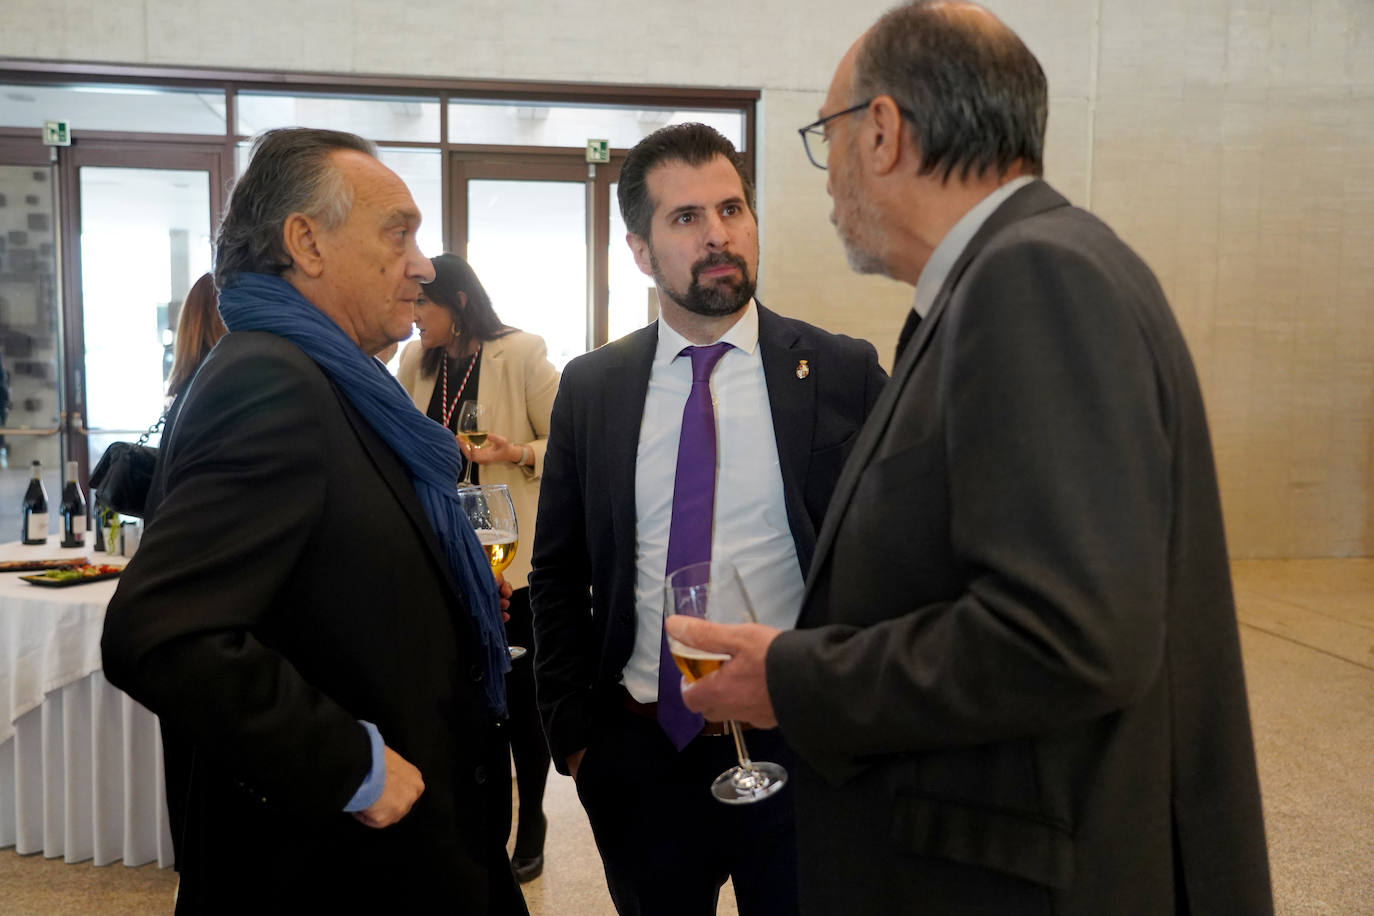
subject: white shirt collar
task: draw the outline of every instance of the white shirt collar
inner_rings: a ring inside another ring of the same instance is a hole
[[[716,342],[725,342],[751,356],[758,344],[758,313],[752,298],[747,305],[743,314]],[[676,331],[660,315],[658,319],[659,329],[657,347],[654,359],[654,363],[668,363],[677,358],[683,349],[694,344]]]
[[[1021,176],[998,187],[976,204],[964,215],[938,244],[918,279],[913,300],[913,308],[923,319],[927,315],[956,262],[983,224],[1002,203],[1023,186],[1035,180],[1035,176]]]

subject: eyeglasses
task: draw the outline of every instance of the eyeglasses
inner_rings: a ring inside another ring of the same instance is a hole
[[[872,103],[873,98],[851,107],[821,118],[798,130],[810,162],[817,168],[825,170],[826,168],[828,138],[823,127],[832,120],[866,109]]]

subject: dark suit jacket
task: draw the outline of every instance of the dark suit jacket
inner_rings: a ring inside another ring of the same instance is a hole
[[[530,585],[535,626],[537,694],[556,767],[566,773],[566,757],[586,747],[594,718],[607,708],[619,708],[618,685],[633,648],[636,623],[634,587],[636,563],[635,457],[657,336],[656,323],[572,361],[565,370],[553,410],[544,471]],[[787,514],[803,575],[809,565],[815,537],[840,468],[858,430],[886,380],[872,345],[779,316],[759,306],[759,340],[782,474]],[[810,373],[798,379],[797,366],[804,358]]]
[[[1261,914],[1272,910],[1257,782],[1218,494],[1202,400],[1184,341],[1151,271],[1104,225],[1038,181],[1014,193],[982,227],[954,268],[855,445],[821,534],[798,629],[777,638],[767,658],[768,684],[783,732],[802,759],[796,783],[804,912],[825,913]]]
[[[505,744],[484,703],[476,636],[404,466],[311,360],[292,344],[268,333],[233,333],[221,340],[184,396],[154,482],[154,516],[108,610],[103,641],[105,675],[160,717],[192,749],[178,847],[182,872],[179,909],[190,912],[406,910],[435,899],[462,913],[525,913],[503,852],[509,817]],[[375,723],[389,746],[420,769],[427,788],[406,818],[384,831],[367,828],[342,811],[372,765],[369,744],[359,719]]]

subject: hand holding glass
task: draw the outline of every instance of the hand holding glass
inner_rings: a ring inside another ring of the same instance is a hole
[[[472,449],[483,448],[488,436],[487,406],[481,402],[469,400],[461,404],[456,425],[457,436]],[[460,486],[473,486],[473,468],[474,462],[471,458],[467,458]]]
[[[494,574],[501,574],[512,563],[518,544],[518,525],[508,486],[502,483],[477,486],[460,486],[457,497],[476,533]],[[527,654],[525,647],[509,646],[511,659],[517,659]]]
[[[665,582],[665,620],[674,614],[683,614],[720,623],[734,624],[756,622],[753,610],[738,573],[733,564],[704,562],[688,566],[670,573]],[[729,721],[728,726],[734,740],[739,764],[717,777],[710,788],[714,797],[727,804],[742,804],[756,802],[773,794],[787,782],[787,771],[776,763],[751,761],[737,722]],[[689,682],[694,682],[717,670],[729,659],[728,655],[706,652],[689,646],[668,635],[668,645],[678,668]]]

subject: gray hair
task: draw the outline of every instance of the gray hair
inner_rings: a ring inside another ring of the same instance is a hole
[[[254,140],[249,166],[235,186],[217,236],[214,277],[216,285],[222,289],[234,274],[248,272],[280,275],[293,263],[282,238],[283,225],[290,214],[299,212],[319,221],[325,229],[336,229],[347,218],[352,202],[352,188],[328,158],[336,150],[354,150],[375,157],[377,149],[371,142],[350,133],[322,129],[286,128],[267,131]]]
[[[912,126],[921,154],[920,175],[939,173],[945,182],[957,171],[961,180],[993,172],[1001,178],[1019,159],[1037,176],[1043,173],[1043,148],[1048,107],[1046,77],[1037,60],[1015,33],[977,6],[920,0],[889,11],[875,24],[856,56],[851,90],[854,105],[883,94],[893,97]]]

